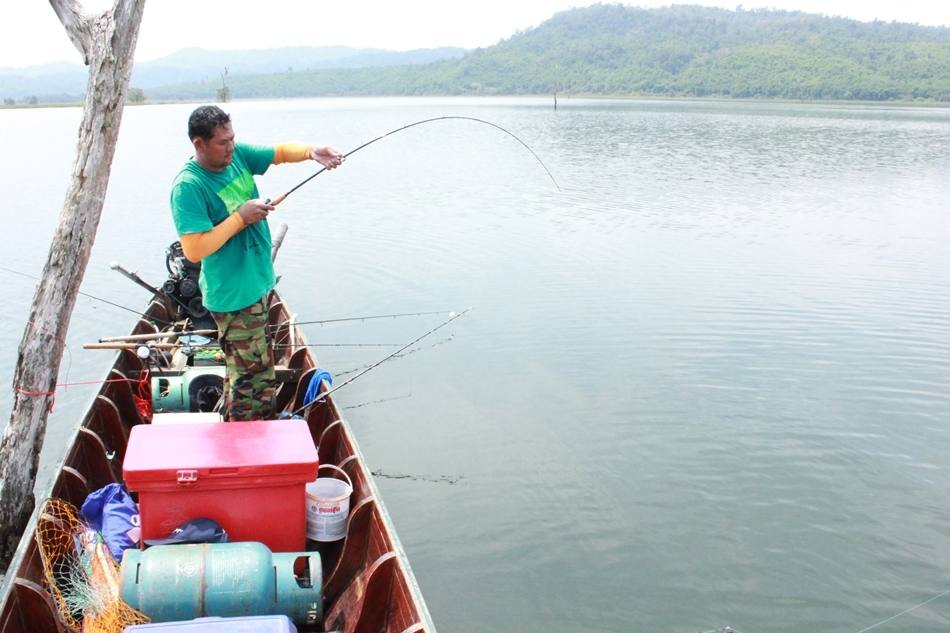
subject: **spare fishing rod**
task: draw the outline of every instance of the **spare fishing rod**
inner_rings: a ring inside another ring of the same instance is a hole
[[[277,329],[286,325],[307,325],[318,324],[320,325],[336,323],[371,320],[376,319],[392,319],[404,317],[409,317],[439,315],[450,315],[456,312],[449,310],[442,310],[436,311],[405,313],[398,313],[379,315],[374,315],[351,317],[317,320],[305,321],[295,321],[291,322],[287,321],[274,325],[267,325],[273,329]]]
[[[318,402],[323,400],[333,393],[346,386],[375,368],[400,354],[404,351],[470,311],[472,306],[458,313],[451,315],[450,318],[415,339],[389,355],[366,368],[337,386],[330,389],[326,392],[318,395],[312,400],[292,412],[292,415],[297,415],[311,406],[314,402]]]
[[[343,155],[344,160],[362,149],[387,137],[410,128],[420,125],[443,120],[467,120],[491,126],[511,136],[530,152],[542,167],[554,184],[558,191],[562,190],[553,175],[535,151],[516,135],[510,131],[494,123],[479,118],[466,116],[442,116],[422,120],[411,123],[390,131],[365,143]],[[285,193],[272,200],[268,198],[267,203],[276,207],[290,195],[307,183],[328,169],[323,167]]]

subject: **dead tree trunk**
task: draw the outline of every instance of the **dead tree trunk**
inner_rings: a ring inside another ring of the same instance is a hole
[[[35,504],[33,493],[40,452],[45,435],[47,416],[53,405],[55,387],[69,322],[95,237],[103,206],[133,61],[134,52],[145,0],[115,0],[113,8],[98,15],[85,14],[77,0],[50,0],[51,5],[90,69],[72,179],[18,351],[18,361],[13,381],[14,403],[10,419],[0,442],[0,568],[7,568]]]

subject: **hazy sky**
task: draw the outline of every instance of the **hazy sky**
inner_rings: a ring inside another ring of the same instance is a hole
[[[445,0],[397,0],[381,2],[310,0],[148,0],[141,28],[136,59],[144,62],[185,47],[196,46],[212,49],[261,48],[308,45],[341,45],[402,50],[443,46],[484,47],[542,22],[558,11],[594,3],[588,0],[483,0],[474,3]],[[81,61],[48,3],[41,0],[13,0],[6,2],[0,34],[0,67],[21,66],[59,61]],[[950,2],[943,0],[777,0],[762,2],[753,0],[741,3],[746,8],[775,8],[845,16],[866,21],[877,19],[950,26]],[[710,0],[693,0],[689,3],[733,9],[740,3]],[[635,6],[666,6],[671,2],[647,0],[623,3]],[[112,4],[104,0],[85,0],[84,7],[99,10]]]

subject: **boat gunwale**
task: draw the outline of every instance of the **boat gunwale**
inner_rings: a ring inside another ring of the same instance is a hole
[[[426,631],[435,633],[436,629],[419,585],[389,513],[381,496],[373,474],[347,420],[333,398],[328,395],[327,402],[336,420],[339,420],[357,458],[357,462],[364,471],[365,480],[374,498],[386,531],[403,572],[407,585]],[[284,319],[294,328],[296,341],[292,347],[288,348],[290,357],[299,348],[307,349],[309,358],[314,362],[314,368],[318,366],[316,357],[310,350],[307,339],[296,322],[291,322],[291,317],[284,304],[281,311],[288,318]],[[275,297],[279,297],[275,289]]]

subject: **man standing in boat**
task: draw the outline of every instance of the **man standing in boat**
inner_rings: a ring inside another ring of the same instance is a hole
[[[196,153],[185,165],[174,181],[170,198],[172,213],[185,256],[193,262],[202,262],[200,284],[204,303],[216,321],[227,367],[225,382],[225,420],[269,419],[274,417],[275,374],[273,356],[267,331],[268,297],[276,281],[271,258],[271,237],[266,218],[274,207],[261,199],[253,176],[264,174],[270,165],[312,159],[329,169],[337,168],[345,158],[330,146],[318,147],[289,142],[273,146],[256,146],[236,142],[229,115],[216,106],[201,106],[191,113],[188,124],[188,133]]]

